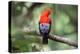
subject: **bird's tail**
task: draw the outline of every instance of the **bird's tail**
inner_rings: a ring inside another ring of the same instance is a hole
[[[48,44],[48,35],[44,35],[43,38],[43,42],[42,40],[43,44]]]

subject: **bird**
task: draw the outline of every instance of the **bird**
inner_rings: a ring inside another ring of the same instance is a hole
[[[43,9],[45,10],[41,13],[39,21],[39,31],[42,36],[42,44],[48,44],[48,38],[51,28],[52,21],[50,16],[52,11],[52,9],[50,8],[45,8],[47,9]]]

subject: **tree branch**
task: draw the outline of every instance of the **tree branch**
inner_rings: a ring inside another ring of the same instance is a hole
[[[56,35],[52,35],[51,33],[48,37],[50,40],[56,41],[56,42],[61,42],[61,43],[64,43],[68,45],[73,46],[75,47],[78,48],[78,43],[76,41],[70,40],[67,38]],[[24,29],[23,32],[29,35],[37,35],[37,36],[42,36],[42,35],[40,35],[40,33],[38,31],[35,31],[33,29],[28,29],[28,30],[26,30]],[[25,30],[25,31],[24,31]]]
[[[78,43],[74,41],[67,39],[69,38],[60,37],[62,36],[53,35],[49,35],[49,39],[59,42],[67,44],[71,46],[78,47]]]

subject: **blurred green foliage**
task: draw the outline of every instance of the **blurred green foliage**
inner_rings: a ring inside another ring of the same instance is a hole
[[[33,51],[32,48],[33,46],[30,44],[35,43],[39,43],[37,44],[41,45],[41,37],[39,37],[32,33],[25,33],[20,30],[24,30],[22,29],[26,30],[24,29],[27,28],[25,29],[30,28],[32,29],[32,27],[34,31],[39,31],[38,24],[40,15],[45,8],[47,7],[51,7],[53,9],[51,17],[52,18],[52,22],[51,33],[54,34],[63,36],[68,38],[72,40],[76,40],[76,42],[78,37],[77,33],[78,33],[77,27],[78,25],[77,20],[78,16],[77,18],[78,9],[77,5],[73,5],[57,4],[53,4],[43,3],[39,3],[23,2],[12,2],[11,7],[11,32],[12,48],[12,52],[29,52]],[[51,50],[61,50],[70,49],[74,49],[76,48],[62,43],[61,43],[50,40],[49,41],[48,46],[49,46]],[[29,34],[33,34],[34,35],[29,35]],[[34,51],[38,51],[40,50],[36,50]]]

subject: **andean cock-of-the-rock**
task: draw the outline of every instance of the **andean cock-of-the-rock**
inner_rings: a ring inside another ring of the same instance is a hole
[[[50,16],[52,11],[51,8],[47,8],[41,13],[39,23],[39,29],[40,33],[43,37],[42,42],[44,44],[48,44],[48,36],[50,32],[51,28],[51,24],[52,22]]]

